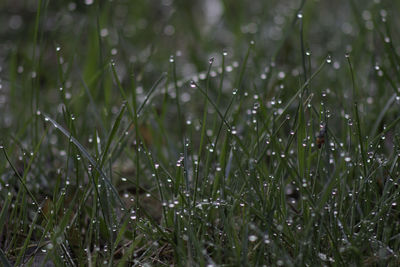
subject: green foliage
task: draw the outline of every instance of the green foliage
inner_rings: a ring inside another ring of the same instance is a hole
[[[271,266],[370,265],[399,266],[400,237],[399,160],[400,51],[398,1],[248,1],[194,1],[174,0],[152,1],[10,1],[0,2],[0,17],[5,26],[0,32],[0,259],[1,265],[54,266],[171,266]]]

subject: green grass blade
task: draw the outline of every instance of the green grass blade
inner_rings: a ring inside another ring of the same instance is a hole
[[[105,181],[112,191],[114,195],[119,201],[122,207],[126,206],[125,205],[120,198],[115,188],[112,184],[108,177],[105,174],[99,167],[98,164],[84,147],[84,146],[80,144],[80,142],[58,123],[50,117],[49,116],[44,114],[43,116],[45,120],[46,121],[50,121],[54,126],[56,128],[62,132],[80,151],[89,161],[98,172]],[[98,185],[93,185],[96,186]]]

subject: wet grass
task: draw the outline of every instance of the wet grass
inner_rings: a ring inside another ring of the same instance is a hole
[[[6,1],[0,5],[1,20],[8,25],[0,34],[0,128],[0,261],[3,266],[43,266],[47,263],[57,266],[247,266],[344,266],[348,265],[395,266],[399,264],[400,236],[399,164],[400,46],[396,12],[400,7],[396,1],[340,1],[332,5],[318,1],[259,1],[250,6],[240,1],[200,1],[189,4],[185,1],[149,1],[77,2],[40,0],[35,2]]]

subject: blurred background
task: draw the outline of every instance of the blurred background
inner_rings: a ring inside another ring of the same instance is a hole
[[[398,21],[399,2],[379,0],[323,1],[314,0],[246,1],[210,0],[200,1],[171,0],[153,1],[131,1],[125,0],[103,1],[88,0],[76,1],[42,1],[3,0],[0,4],[0,73],[0,127],[2,136],[21,128],[39,109],[51,114],[61,110],[65,101],[73,111],[83,117],[88,110],[86,86],[90,91],[95,102],[100,105],[103,118],[117,111],[122,101],[109,67],[113,61],[123,87],[129,87],[134,76],[138,96],[142,101],[151,87],[163,72],[171,73],[171,61],[174,61],[178,85],[183,87],[182,102],[187,104],[187,117],[195,117],[202,108],[191,102],[194,94],[184,91],[189,87],[187,81],[204,78],[210,58],[214,57],[212,77],[221,73],[222,52],[226,51],[226,70],[233,73],[224,86],[227,91],[231,90],[251,41],[255,41],[246,70],[244,80],[248,87],[255,85],[265,93],[265,102],[279,94],[284,102],[294,91],[279,93],[273,89],[285,78],[285,86],[294,89],[303,81],[302,53],[306,55],[308,77],[328,55],[332,57],[332,67],[314,82],[318,91],[333,91],[332,97],[337,100],[349,97],[350,79],[336,79],[344,73],[349,77],[345,53],[351,53],[359,87],[364,89],[361,96],[371,104],[380,97],[385,101],[385,90],[380,90],[374,79],[368,79],[376,76],[376,66],[383,65],[391,59],[385,53],[385,39],[393,51],[399,54],[398,38],[399,34]],[[88,116],[80,121],[82,128],[100,126]],[[268,83],[263,82],[272,69],[276,69]],[[392,70],[387,70],[388,76],[396,73]],[[301,32],[305,47],[301,47]],[[171,110],[171,121],[176,117]],[[211,88],[211,94],[216,95],[215,89]],[[170,97],[174,99],[174,92],[170,92]],[[155,99],[152,105],[159,105]],[[372,106],[368,111],[375,112]],[[41,15],[36,19],[38,10]],[[172,78],[167,82],[172,85]],[[390,24],[384,22],[390,20]]]

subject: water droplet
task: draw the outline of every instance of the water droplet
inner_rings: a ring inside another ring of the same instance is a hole
[[[196,83],[192,80],[190,82],[190,86],[191,88],[195,88],[196,87]]]
[[[303,18],[303,14],[302,13],[298,13],[297,16],[297,18],[302,19]]]
[[[233,71],[233,67],[229,65],[230,66],[226,66],[225,70],[227,71],[225,72],[232,72]]]
[[[329,64],[333,63],[332,62],[331,56],[328,56],[326,60],[327,63]]]
[[[278,260],[276,264],[278,265],[276,266],[283,266],[284,264],[285,263],[281,260]]]
[[[227,56],[228,55],[227,51],[223,51],[223,56]]]
[[[255,242],[258,238],[258,237],[254,235],[250,235],[248,238],[249,241],[251,242]]]
[[[172,54],[169,59],[169,62],[172,63],[174,62],[174,57]]]
[[[88,5],[92,5],[94,2],[94,0],[85,0],[85,4]]]
[[[340,63],[337,61],[335,61],[333,65],[334,69],[336,69],[336,70],[340,68]]]
[[[326,255],[322,253],[318,253],[319,258],[324,261],[326,261],[327,260],[327,256]]]
[[[214,61],[214,57],[211,57],[209,60],[209,64],[212,64]]]
[[[56,50],[58,53],[61,49],[61,47],[59,46],[58,47],[57,45]]]

